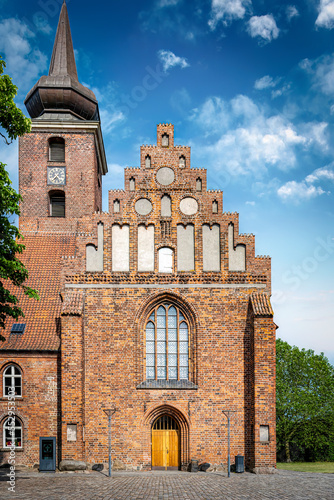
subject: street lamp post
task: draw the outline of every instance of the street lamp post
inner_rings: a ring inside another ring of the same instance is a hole
[[[109,477],[111,477],[111,419],[113,414],[117,411],[116,408],[117,407],[114,407],[110,409],[105,409],[103,410],[104,412],[108,417],[108,440],[109,458]]]
[[[230,477],[230,414],[236,412],[236,410],[222,410],[222,413],[226,416],[228,423],[228,477]]]

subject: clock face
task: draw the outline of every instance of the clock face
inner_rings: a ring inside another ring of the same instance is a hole
[[[55,185],[65,185],[66,181],[66,178],[65,167],[48,167],[47,178],[48,176],[48,184]]]

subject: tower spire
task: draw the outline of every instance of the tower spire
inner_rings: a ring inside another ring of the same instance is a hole
[[[78,78],[74,53],[69,21],[67,8],[65,0],[62,5],[55,41],[49,69],[49,76],[69,76],[78,81]]]
[[[31,118],[49,120],[53,119],[60,120],[87,120],[98,121],[100,120],[97,100],[93,92],[79,82],[77,72],[66,1],[64,0],[62,5],[48,75],[43,75],[26,96],[25,103]]]

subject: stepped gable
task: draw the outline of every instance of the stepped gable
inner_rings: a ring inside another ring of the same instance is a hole
[[[21,289],[16,289],[11,284],[10,288],[19,300],[19,305],[23,309],[25,317],[21,317],[14,321],[11,317],[6,320],[6,329],[2,333],[6,338],[5,342],[0,343],[0,350],[29,350],[54,351],[60,348],[60,316],[62,303],[60,295],[61,287],[61,271],[63,256],[72,256],[75,252],[75,236],[63,235],[49,235],[40,236],[25,236],[24,243],[26,248],[20,258],[30,273],[26,284],[39,291],[40,301],[35,300],[26,296]],[[12,323],[26,323],[24,334],[11,334]]]
[[[99,115],[97,99],[92,91],[81,84],[78,79],[70,27],[67,8],[65,0],[61,9],[61,11],[54,46],[48,76],[43,75],[26,96],[25,104],[31,118],[37,118],[47,120],[88,120],[99,121]]]

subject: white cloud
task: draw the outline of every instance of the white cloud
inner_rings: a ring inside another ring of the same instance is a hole
[[[273,99],[280,96],[284,94],[289,90],[291,86],[290,83],[287,83],[280,88],[273,90],[272,89],[271,95]]]
[[[294,181],[290,181],[285,184],[279,188],[277,192],[278,196],[284,200],[288,200],[288,199],[296,201],[305,200],[316,197],[320,195],[325,193],[322,188],[307,184],[305,181],[299,182]]]
[[[328,166],[327,167],[323,167],[315,170],[312,174],[308,175],[305,179],[306,182],[313,183],[322,179],[334,181],[334,170]]]
[[[111,132],[119,123],[123,122],[126,118],[123,112],[118,110],[112,111],[109,110],[105,108],[100,110],[101,123],[103,130],[104,133],[107,134]]]
[[[327,55],[323,55],[313,60],[307,58],[303,60],[299,63],[299,67],[304,71],[311,77],[313,86],[314,89],[319,90],[325,95],[334,96],[334,53]],[[331,113],[333,111],[330,109]]]
[[[219,22],[222,22],[224,26],[228,25],[233,21],[238,19],[242,19],[245,17],[247,10],[252,6],[251,0],[212,0],[211,9],[211,16],[208,24],[213,31]]]
[[[284,115],[270,115],[266,109],[258,105],[248,97],[240,95],[228,102],[218,97],[212,97],[206,100],[202,106],[194,110],[190,119],[205,130],[207,144],[202,149],[202,154],[207,156],[217,170],[223,169],[231,175],[250,174],[260,177],[270,169],[275,168],[282,170],[288,170],[295,167],[297,161],[296,148],[306,149],[317,143],[317,138],[313,127],[317,124],[308,125],[304,124],[305,133],[302,133],[302,127],[293,125]]]
[[[166,72],[171,68],[178,66],[182,68],[184,68],[189,67],[189,63],[187,62],[186,58],[180,57],[175,55],[173,52],[165,50],[159,50],[158,52],[158,56],[163,65],[163,70]]]
[[[163,8],[165,7],[177,5],[179,2],[179,0],[159,0],[158,5],[158,7]]]
[[[277,80],[273,80],[272,76],[266,75],[265,76],[261,78],[256,80],[254,84],[254,88],[258,90],[262,90],[268,88],[274,88],[277,84]]]
[[[279,29],[276,24],[276,22],[272,14],[268,14],[263,16],[252,16],[248,22],[248,31],[251,37],[256,38],[254,37],[259,37],[268,42],[275,39],[279,36]]]
[[[246,201],[245,203],[246,205],[255,206],[256,202],[254,201]]]
[[[292,5],[288,5],[286,9],[286,13],[288,21],[289,21],[295,17],[298,17],[300,15],[298,10],[297,10],[296,6]]]
[[[320,58],[314,62],[315,77],[315,81],[316,85],[320,87],[321,91],[325,94],[329,95],[334,94],[334,60],[333,55],[329,56],[325,56]]]
[[[329,165],[329,166],[316,169],[313,173],[305,177],[305,179],[299,182],[295,181],[290,181],[280,187],[277,191],[278,196],[284,200],[291,200],[295,202],[298,202],[302,200],[307,200],[329,192],[324,190],[323,187],[314,185],[318,182],[323,181],[334,181],[334,172],[333,165]]]
[[[265,76],[255,81],[254,86],[255,89],[258,90],[272,89],[271,93],[271,97],[274,99],[282,95],[287,92],[290,88],[290,83],[285,84],[279,88],[274,88],[280,83],[282,79],[278,77],[274,79],[270,76],[269,75],[265,75]]]
[[[320,0],[320,3],[318,8],[319,12],[318,16],[315,22],[316,26],[331,29],[334,27],[334,1],[332,0]]]
[[[25,90],[29,90],[32,81],[36,80],[41,72],[45,70],[47,66],[47,58],[40,50],[32,48],[31,41],[35,36],[29,29],[27,25],[18,20],[13,18],[5,19],[0,22],[0,51],[4,56],[7,66],[5,71],[12,77],[14,82],[19,88],[23,87]]]

